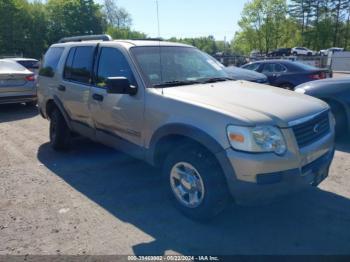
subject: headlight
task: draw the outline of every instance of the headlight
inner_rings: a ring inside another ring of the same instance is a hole
[[[285,153],[287,149],[284,138],[280,130],[273,126],[244,127],[238,126],[228,126],[227,131],[228,136],[231,146],[235,149],[248,152],[273,152],[279,155],[281,155]]]

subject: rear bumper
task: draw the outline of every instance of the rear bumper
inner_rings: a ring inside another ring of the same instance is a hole
[[[0,104],[12,104],[17,103],[32,102],[37,100],[37,96],[35,95],[19,95],[17,96],[7,96],[1,97],[0,95]]]

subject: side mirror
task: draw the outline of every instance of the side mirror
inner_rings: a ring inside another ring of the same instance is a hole
[[[137,87],[130,85],[130,83],[128,79],[124,77],[108,77],[106,83],[107,89],[107,93],[112,94],[123,94],[136,95],[137,91]]]

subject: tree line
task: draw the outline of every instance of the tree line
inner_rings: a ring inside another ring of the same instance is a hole
[[[105,0],[102,4],[98,4],[91,0],[49,0],[44,3],[40,1],[14,0],[0,0],[0,56],[22,56],[40,58],[47,48],[53,43],[64,37],[78,35],[109,33],[114,39],[129,38],[146,38],[145,34],[130,29],[132,22],[131,16],[125,9],[118,7],[114,0]]]
[[[245,6],[239,22],[240,29],[231,42],[218,41],[212,36],[192,38],[172,38],[168,40],[193,45],[210,54],[224,53],[229,54],[248,54],[253,50],[258,50],[262,53],[267,53],[272,50],[281,47],[305,46],[315,50],[332,47],[342,47],[346,49],[350,49],[350,0],[288,0],[260,0],[250,0]],[[132,20],[131,16],[125,9],[118,6],[115,0],[105,0],[97,3],[92,0],[48,0],[44,2],[36,0],[32,1],[26,0],[0,0],[0,56],[6,56],[21,55],[29,57],[40,58],[47,48],[53,43],[57,42],[61,38],[67,36],[108,33],[115,39],[132,39],[147,38],[148,36],[141,32],[131,30]]]
[[[248,53],[252,50],[258,50],[262,53],[267,53],[273,49],[283,47],[305,46],[315,50],[326,49],[332,47],[340,47],[348,49],[350,44],[349,38],[350,34],[350,0],[290,0],[288,5],[286,0],[254,0],[246,3],[239,23],[240,31],[236,33],[233,43],[233,49],[242,53]]]

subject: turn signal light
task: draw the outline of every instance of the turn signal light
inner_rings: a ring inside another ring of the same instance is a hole
[[[244,143],[244,136],[243,136],[239,134],[236,134],[233,133],[229,134],[229,136],[231,140],[231,141],[235,141],[240,143]]]

